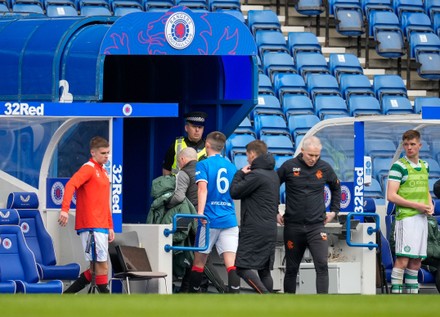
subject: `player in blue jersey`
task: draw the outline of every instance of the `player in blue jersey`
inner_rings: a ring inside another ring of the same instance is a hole
[[[204,268],[210,252],[215,244],[219,255],[223,256],[224,261],[228,274],[228,286],[229,292],[238,293],[239,289],[240,280],[236,272],[235,263],[236,252],[238,245],[238,226],[233,199],[230,197],[229,188],[237,168],[220,154],[225,146],[226,138],[224,134],[217,131],[209,133],[205,142],[206,151],[209,158],[197,163],[196,168],[196,181],[198,188],[198,215],[204,215],[209,219],[210,229],[209,233],[208,250],[200,252],[195,252],[190,281],[190,292],[199,292],[200,286],[202,280]],[[198,228],[195,244],[196,248],[205,246],[206,228],[205,224],[201,222]]]

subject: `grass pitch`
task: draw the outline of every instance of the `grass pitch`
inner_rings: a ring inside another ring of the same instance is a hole
[[[202,316],[206,317],[259,316],[269,317],[276,316],[333,316],[342,317],[346,316],[355,317],[366,316],[370,317],[383,316],[435,316],[440,310],[440,297],[436,295],[377,295],[373,296],[361,295],[295,295],[279,294],[269,295],[245,294],[237,295],[215,294],[155,295],[151,294],[121,295],[77,294],[79,295],[0,295],[0,317],[46,317],[125,316],[129,317],[146,316],[183,317],[189,316],[194,317]]]

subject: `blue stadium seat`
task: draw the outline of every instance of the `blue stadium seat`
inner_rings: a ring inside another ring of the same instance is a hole
[[[289,53],[284,35],[280,31],[268,30],[259,30],[255,35],[255,40],[259,53],[260,57],[264,55],[264,53],[269,52],[284,52]]]
[[[308,75],[313,73],[324,74],[329,74],[330,72],[328,67],[327,62],[323,54],[319,53],[307,52],[296,53],[294,63],[298,73],[306,80]]]
[[[385,185],[385,177],[388,177],[388,174],[393,162],[393,158],[383,157],[376,157],[372,159],[372,176],[379,181],[383,188],[387,188],[383,185]]]
[[[373,90],[377,98],[381,101],[384,95],[401,96],[407,97],[407,89],[404,83],[402,78],[398,75],[375,75],[373,78]]]
[[[127,0],[116,0],[111,3],[112,9],[114,16],[123,16],[130,13],[137,12],[143,12],[144,10],[143,6],[137,1]]]
[[[287,44],[289,51],[293,58],[295,58],[296,54],[300,52],[307,52],[322,53],[322,49],[317,37],[314,33],[310,32],[289,32],[288,35]]]
[[[327,74],[310,74],[307,78],[306,84],[307,88],[310,98],[314,101],[315,97],[322,94],[329,95],[340,95],[339,85],[336,79],[333,75]]]
[[[436,34],[432,33],[428,33],[412,32],[410,38],[409,42],[410,48],[410,57],[415,60],[418,64],[417,71],[420,77],[426,79],[436,80],[440,79],[440,38]]]
[[[296,2],[295,3],[295,10],[300,14],[310,16],[314,16],[319,15],[324,12],[325,8],[322,0],[300,0]]]
[[[422,113],[422,107],[429,107],[433,106],[436,107],[440,107],[440,98],[438,97],[416,97],[414,100],[414,112],[418,114]]]
[[[347,53],[343,54],[335,53],[331,53],[329,56],[329,62],[328,64],[331,74],[336,77],[337,81],[340,82],[340,77],[345,74],[354,74],[363,75],[363,69],[359,61],[358,57],[353,54]]]
[[[263,55],[262,61],[264,73],[269,76],[272,82],[274,81],[274,75],[277,73],[296,73],[296,71],[293,59],[291,55],[287,53],[283,52],[279,53],[270,53],[270,52]]]
[[[439,222],[440,219],[440,200],[438,199],[436,199],[436,197],[433,191],[433,187],[434,185],[438,180],[438,178],[430,177],[429,176],[428,183],[429,189],[432,197],[436,203],[437,204],[433,207],[437,207],[437,213],[439,213],[436,218],[437,218]],[[439,224],[440,226],[440,223]]]
[[[383,114],[413,114],[414,110],[412,105],[410,101],[406,96],[396,95],[386,95],[382,97],[381,102],[381,106]]]
[[[226,153],[226,154],[231,160],[232,161],[235,155],[239,153],[244,154],[246,153],[246,145],[251,142],[255,140],[256,140],[255,136],[251,134],[238,134],[232,133],[227,140],[225,145]]]
[[[440,177],[440,166],[436,159],[425,157],[427,156],[422,156],[422,159],[426,161],[428,163],[429,167],[429,177],[439,179]],[[432,191],[432,186],[430,186],[430,190]]]
[[[384,199],[384,194],[381,186],[379,182],[374,178],[372,178],[372,181],[370,185],[368,186],[364,186],[364,197],[376,199]]]
[[[5,0],[0,0],[0,13],[8,13],[10,12],[9,1]]]
[[[245,24],[246,22],[245,18],[242,12],[238,10],[230,10],[224,9],[220,10],[220,9],[216,11],[219,12],[231,15],[238,19],[240,21]]]
[[[336,26],[336,31],[341,34],[345,36],[358,36],[362,35],[365,31],[364,20],[364,16],[360,0],[329,0],[329,13],[334,15]]]
[[[290,135],[284,115],[283,116],[270,114],[260,114],[254,117],[254,127],[257,137],[261,139],[262,135],[270,134],[273,135],[285,135],[290,137]]]
[[[46,10],[46,15],[49,17],[53,17],[74,16],[78,16],[78,12],[73,2],[69,0],[46,0],[45,4]]]
[[[282,108],[286,118],[293,115],[310,114],[316,114],[311,100],[307,95],[295,94],[288,94],[284,96],[282,104]]]
[[[392,141],[388,139],[372,139],[370,138],[365,140],[365,154],[372,157],[372,158],[379,157],[383,157],[392,158],[395,154],[397,148],[396,144]]]
[[[241,12],[241,4],[239,0],[209,0],[209,9],[211,12],[220,11],[228,11],[232,10],[233,11],[237,11]]]
[[[244,153],[238,153],[235,155],[234,156],[232,160],[232,163],[236,166],[237,170],[239,170],[243,168],[245,166],[249,164],[247,160],[247,155]]]
[[[433,33],[434,31],[432,27],[432,23],[428,15],[423,12],[404,12],[400,18],[400,22],[402,30],[403,30],[404,34],[409,41],[412,33],[415,32]]]
[[[393,5],[394,11],[399,17],[400,18],[404,12],[424,12],[423,0],[393,0]]]
[[[370,13],[370,11],[388,11],[393,12],[392,0],[362,0],[362,8],[366,17],[368,17]]]
[[[11,285],[7,286],[12,281],[16,286],[16,291],[20,293],[62,293],[63,287],[62,281],[58,280],[53,280],[40,283],[40,279],[34,255],[28,246],[22,231],[22,227],[18,226],[20,218],[16,209],[1,209],[0,239],[2,242],[0,245],[0,290],[5,291],[5,287],[9,293]]]
[[[375,49],[378,55],[387,58],[398,58],[405,55],[405,48],[403,31],[402,31],[398,17],[394,12],[386,11],[380,11],[372,10],[369,15],[369,36],[373,37],[376,43],[376,47]]]
[[[322,120],[329,119],[327,118],[338,116],[348,116],[348,110],[347,105],[345,101],[341,96],[335,95],[317,95],[314,101],[315,114]]]
[[[275,170],[279,169],[282,164],[286,161],[292,158],[294,156],[290,155],[274,154],[273,156],[275,160]]]
[[[303,137],[308,131],[308,130],[316,124],[320,122],[320,120],[318,116],[314,115],[296,115],[294,116],[290,116],[288,119],[288,127],[296,146],[300,145],[299,144],[298,137],[302,135]]]
[[[44,8],[43,3],[38,0],[16,0],[12,2],[12,11],[15,13],[32,13],[44,15]]]
[[[13,208],[17,210],[20,218],[20,223],[27,245],[34,254],[39,274],[41,280],[74,280],[78,278],[81,266],[77,263],[72,263],[58,266],[57,262],[52,238],[47,231],[38,208],[39,203],[37,195],[32,192],[13,192],[9,194],[7,202],[7,208]]]
[[[440,12],[440,0],[425,0],[423,1],[425,12],[430,16],[431,20],[435,14],[439,12]]]
[[[369,95],[351,95],[347,100],[347,105],[349,112],[350,116],[369,115],[381,115],[382,113],[381,106],[379,102],[376,97]]]
[[[385,283],[390,283],[391,281],[391,275],[394,263],[393,257],[389,242],[387,238],[385,236],[381,230],[380,234],[381,242],[381,262],[385,270],[386,279]]]
[[[162,12],[167,11],[172,7],[176,4],[175,3],[174,0],[144,0],[143,5],[145,11],[153,11]]]
[[[239,125],[234,131],[235,134],[252,134],[256,139],[256,136],[255,131],[251,122],[248,117],[245,117],[241,123]]]
[[[343,74],[340,79],[340,88],[342,95],[346,100],[350,116],[367,115],[378,115],[382,114],[381,106],[375,95],[368,77],[364,75],[359,75]]]
[[[432,157],[438,161],[440,161],[440,140],[432,140],[430,146],[431,153],[431,157]]]
[[[275,94],[272,83],[270,79],[267,75],[260,73],[259,72],[258,81],[258,93],[261,94],[266,94],[275,95]]]
[[[265,134],[267,135],[262,135],[260,139],[265,142],[268,148],[268,152],[273,154],[293,156],[295,151],[291,138],[285,135],[271,135]]]
[[[192,11],[197,12],[209,12],[209,9],[207,0],[175,0],[176,4],[176,6],[185,6],[191,9]]]
[[[111,16],[112,14],[111,9],[108,2],[104,0],[80,0],[79,3],[80,16]]]
[[[279,100],[275,96],[271,95],[259,95],[258,98],[258,103],[252,110],[249,114],[250,121],[254,121],[256,116],[260,114],[272,114],[284,116]]]
[[[347,99],[352,95],[368,95],[375,96],[374,92],[371,85],[370,79],[366,75],[360,74],[355,75],[351,74],[344,74],[339,81],[340,90],[343,97]]]
[[[270,30],[281,31],[281,25],[277,15],[274,11],[270,10],[248,10],[248,17],[247,21],[250,31],[255,35],[258,30]]]
[[[274,80],[273,85],[276,95],[279,99],[282,104],[284,99],[285,95],[293,94],[297,94],[308,95],[304,79],[298,74],[286,73],[279,73],[274,75]]]

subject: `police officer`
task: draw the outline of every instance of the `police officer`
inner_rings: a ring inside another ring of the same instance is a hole
[[[203,135],[205,122],[207,115],[205,112],[194,111],[184,115],[186,121],[185,126],[185,130],[188,136],[184,137],[182,136],[177,138],[171,145],[167,151],[165,157],[162,167],[163,167],[163,175],[177,174],[178,168],[176,156],[177,153],[184,148],[189,147],[194,148],[197,152],[198,161],[206,157],[205,141],[202,137]]]

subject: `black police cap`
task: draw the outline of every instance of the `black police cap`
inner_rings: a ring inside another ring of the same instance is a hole
[[[195,111],[185,114],[186,123],[187,122],[197,126],[204,126],[205,124],[205,120],[207,117],[208,116],[207,113],[199,111]]]

